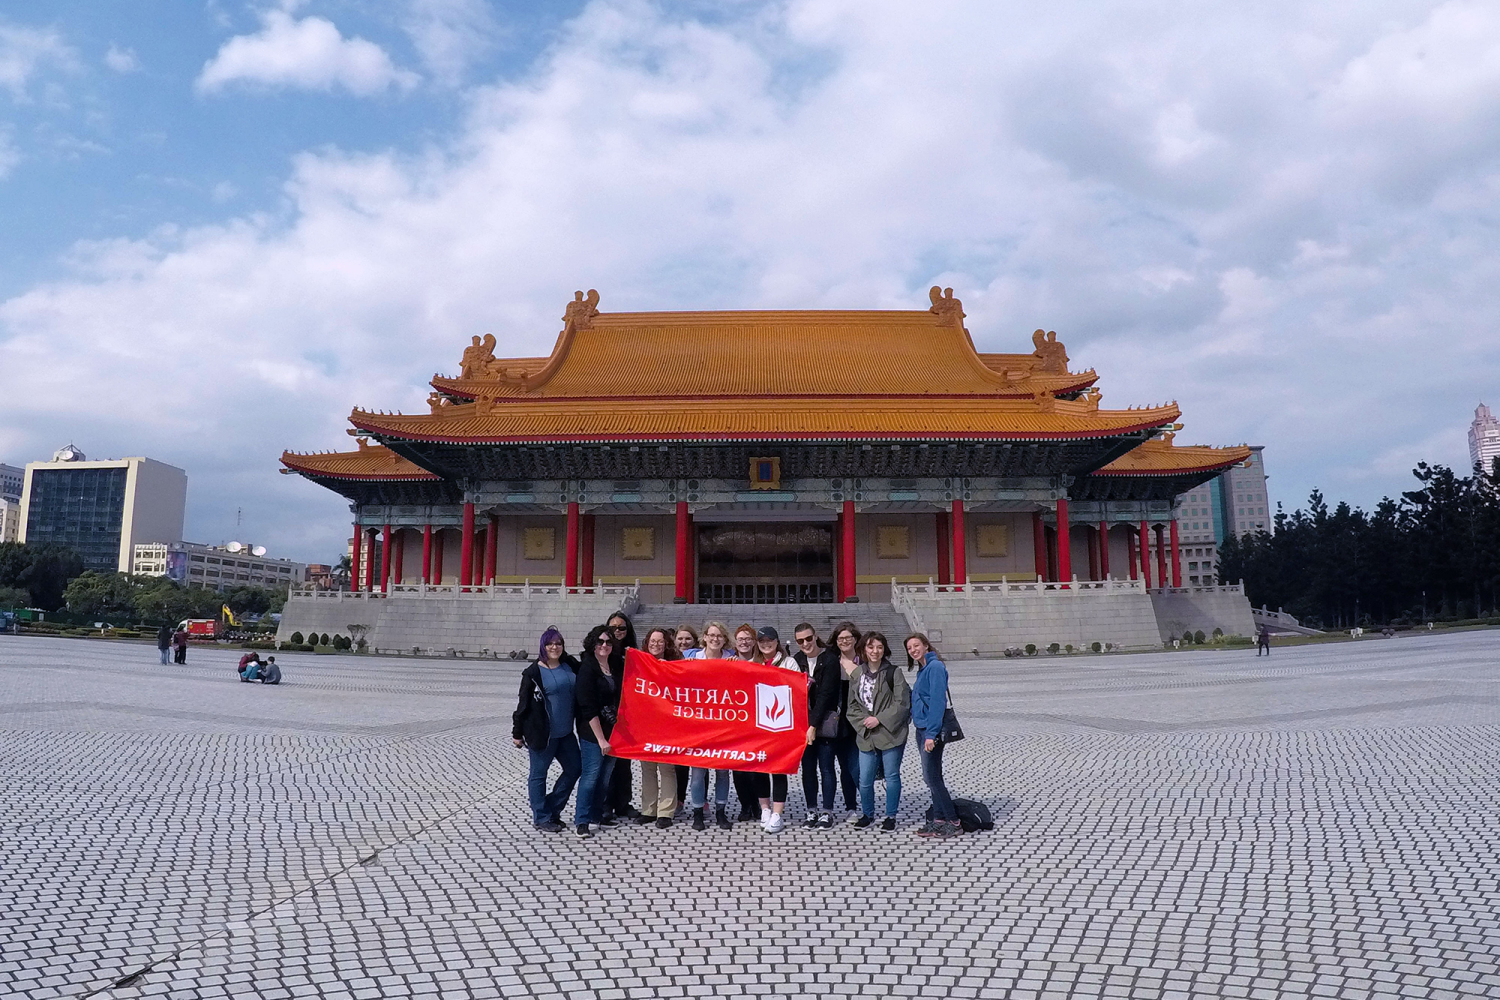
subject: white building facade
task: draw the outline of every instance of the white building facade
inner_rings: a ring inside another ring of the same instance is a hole
[[[1496,458],[1500,458],[1500,421],[1495,418],[1487,405],[1481,402],[1476,409],[1475,416],[1468,434],[1471,467],[1476,465],[1487,472],[1492,469]]]
[[[146,543],[136,545],[133,554],[136,576],[165,576],[180,584],[224,591],[238,586],[283,587],[305,581],[306,565],[296,562],[257,555],[252,547],[231,543],[227,546],[213,546],[190,542]]]

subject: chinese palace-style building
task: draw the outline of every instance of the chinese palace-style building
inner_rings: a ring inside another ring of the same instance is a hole
[[[597,292],[575,295],[552,353],[544,358],[495,358],[493,336],[472,338],[456,375],[433,377],[428,413],[404,414],[356,409],[350,416],[356,451],[282,455],[286,469],[348,497],[355,515],[354,593],[528,601],[596,595],[627,587],[638,604],[815,604],[892,601],[914,623],[913,601],[1074,599],[1164,597],[1183,589],[1173,498],[1249,457],[1249,448],[1176,447],[1177,405],[1105,409],[1094,371],[1073,372],[1057,335],[1036,331],[1030,354],[980,354],[973,345],[953,291],[932,288],[930,309],[906,311],[599,312]],[[427,648],[452,646],[430,636]]]

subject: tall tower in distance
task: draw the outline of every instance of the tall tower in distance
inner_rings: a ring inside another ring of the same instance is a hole
[[[1500,421],[1493,416],[1488,406],[1481,402],[1476,409],[1475,416],[1468,434],[1471,465],[1478,465],[1486,472],[1491,471],[1495,459],[1500,456]]]

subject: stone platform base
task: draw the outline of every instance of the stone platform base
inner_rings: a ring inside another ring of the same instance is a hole
[[[1101,588],[1088,585],[1062,590],[1031,583],[1006,586],[971,585],[972,593],[924,593],[921,588],[903,588],[895,603],[906,610],[920,631],[925,631],[945,656],[994,656],[1009,648],[1023,648],[1030,643],[1043,650],[1055,642],[1061,649],[1071,644],[1075,650],[1089,650],[1096,641],[1102,648],[1133,649],[1160,648],[1161,639],[1150,596],[1140,587]]]
[[[1249,601],[1239,587],[1203,587],[1151,591],[1151,598],[1162,641],[1180,639],[1184,633],[1201,631],[1209,637],[1217,627],[1225,635],[1253,636],[1256,630]]]

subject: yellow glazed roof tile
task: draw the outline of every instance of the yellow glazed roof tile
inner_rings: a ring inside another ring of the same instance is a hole
[[[308,476],[357,480],[436,480],[441,478],[380,445],[368,445],[361,439],[359,449],[352,452],[334,452],[307,454],[284,452],[281,461],[286,468]]]

